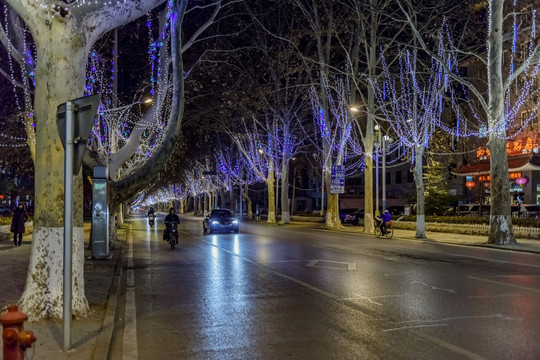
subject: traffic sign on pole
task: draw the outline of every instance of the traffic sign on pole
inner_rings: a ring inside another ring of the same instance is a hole
[[[73,175],[78,175],[80,171],[83,159],[86,149],[86,144],[93,126],[95,117],[100,99],[100,93],[69,101],[73,104],[73,115],[72,119],[73,123],[73,136],[72,140],[74,145],[73,152]],[[57,107],[57,123],[58,131],[65,150],[66,147],[66,102]]]
[[[64,222],[63,259],[63,351],[71,350],[71,327],[72,305],[72,248],[73,226],[73,176],[79,173],[86,148],[86,144],[93,126],[93,122],[99,103],[100,95],[98,94],[65,102],[57,107],[57,126],[65,151],[64,176]]]
[[[344,187],[345,189],[345,175],[344,166],[342,165],[332,165],[331,170],[331,193],[343,193],[345,192]]]

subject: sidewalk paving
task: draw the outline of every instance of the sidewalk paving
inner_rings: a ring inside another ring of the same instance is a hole
[[[503,250],[517,251],[535,253],[540,253],[540,240],[525,238],[516,238],[517,244],[515,245],[496,245],[487,243],[488,237],[484,235],[469,235],[461,234],[430,231],[426,231],[426,239],[420,239],[416,238],[416,231],[414,230],[403,229],[395,228],[393,238],[405,239],[419,241],[436,242],[460,245],[473,246],[478,246],[496,248]],[[348,232],[363,233],[365,227],[361,226],[345,226],[341,231]]]
[[[111,251],[112,260],[95,260],[89,259],[90,251],[86,250],[87,259],[85,263],[85,289],[86,295],[93,312],[88,318],[72,321],[72,350],[66,353],[62,351],[63,344],[62,321],[44,320],[35,322],[29,321],[25,323],[25,329],[32,330],[37,337],[37,341],[34,347],[27,350],[27,357],[34,360],[57,359],[83,360],[94,359],[106,360],[111,338],[114,328],[114,313],[116,306],[116,284],[121,266],[122,256],[121,256],[124,234],[123,229],[118,229],[119,241],[115,242],[116,249]],[[24,290],[31,246],[31,234],[23,237],[23,246],[15,247],[11,241],[0,241],[0,309],[2,313],[8,305],[16,303]],[[487,236],[453,234],[427,231],[427,239],[415,239],[415,230],[395,229],[394,238],[418,241],[426,241],[473,246],[486,246],[515,251],[524,251],[534,253],[540,253],[540,240],[518,239],[518,245],[501,246],[486,244]],[[340,231],[356,233],[363,233],[363,226],[346,226]],[[89,236],[89,224],[85,224],[85,239],[87,245]],[[295,223],[319,228],[321,224]]]
[[[37,338],[35,345],[26,351],[27,358],[37,360],[63,359],[80,360],[93,359],[95,353],[104,353],[95,350],[104,344],[96,344],[103,330],[112,331],[113,324],[108,319],[104,322],[114,278],[119,261],[122,247],[123,229],[118,229],[119,241],[115,242],[115,249],[111,251],[112,256],[111,260],[94,260],[89,258],[91,254],[90,250],[85,250],[85,291],[87,299],[92,310],[91,314],[85,319],[76,319],[72,321],[71,333],[72,337],[72,350],[63,353],[63,325],[61,320],[42,320],[34,322],[30,319],[24,325],[24,329],[33,331]],[[18,301],[24,290],[31,247],[31,235],[25,235],[21,247],[14,247],[12,240],[0,242],[0,295],[0,312],[6,311],[7,306]],[[85,222],[85,249],[88,244],[90,226]]]

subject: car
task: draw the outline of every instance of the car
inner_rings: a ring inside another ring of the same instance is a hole
[[[470,204],[458,205],[455,210],[455,213],[459,216],[489,216],[490,212],[490,205],[488,204],[482,204],[482,205],[475,203],[477,204]]]
[[[519,208],[518,216],[526,218],[532,218],[539,219],[540,217],[540,205],[534,204],[522,204]]]
[[[342,221],[343,224],[350,223],[353,225],[359,225],[360,221],[363,219],[364,215],[364,209],[358,209],[349,214],[346,214],[343,220]]]
[[[2,215],[6,216],[10,215],[12,211],[11,210],[10,208],[6,207],[0,207],[0,215]]]
[[[228,232],[232,231],[237,234],[239,230],[239,221],[235,216],[233,212],[228,209],[221,208],[211,210],[210,213],[205,216],[203,220],[203,233],[209,232],[210,233],[221,231],[219,232]]]
[[[350,214],[356,210],[355,208],[344,208],[339,210],[339,216],[342,223],[344,223],[344,220],[347,215]]]
[[[403,215],[405,210],[405,206],[391,206],[387,208],[392,216],[396,216]]]

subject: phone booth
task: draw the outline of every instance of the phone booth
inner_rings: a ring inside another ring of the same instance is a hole
[[[94,169],[94,177],[92,180],[92,233],[92,258],[97,259],[107,258],[109,254],[109,224],[108,191],[107,168],[104,166],[96,166]]]

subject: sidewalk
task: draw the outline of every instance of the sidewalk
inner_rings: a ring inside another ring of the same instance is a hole
[[[85,274],[85,293],[92,311],[88,318],[79,320],[73,320],[71,329],[72,341],[72,350],[66,353],[62,352],[63,344],[62,321],[46,320],[32,322],[31,319],[24,324],[25,329],[33,331],[37,338],[35,345],[26,351],[27,358],[36,360],[65,359],[75,359],[86,360],[95,358],[97,351],[101,354],[108,349],[108,344],[98,344],[98,340],[104,332],[112,334],[114,324],[111,321],[110,317],[106,317],[109,295],[114,286],[113,282],[117,268],[121,266],[119,262],[124,238],[124,229],[118,229],[118,236],[119,240],[115,242],[115,249],[111,250],[112,260],[90,260],[91,252],[86,249]],[[17,302],[24,289],[31,248],[31,235],[25,235],[21,247],[15,247],[11,240],[0,242],[0,303],[0,312],[4,312],[7,306]],[[85,223],[85,249],[88,244],[90,224]]]
[[[479,246],[495,248],[505,250],[527,252],[536,253],[540,254],[540,240],[521,238],[516,239],[517,243],[516,245],[501,245],[487,244],[488,236],[480,235],[470,235],[451,233],[447,233],[430,231],[426,231],[426,239],[419,239],[415,237],[417,231],[395,228],[393,238],[405,239],[418,241],[435,242],[469,246]],[[344,226],[343,231],[348,232],[363,233],[365,227],[361,226]]]

